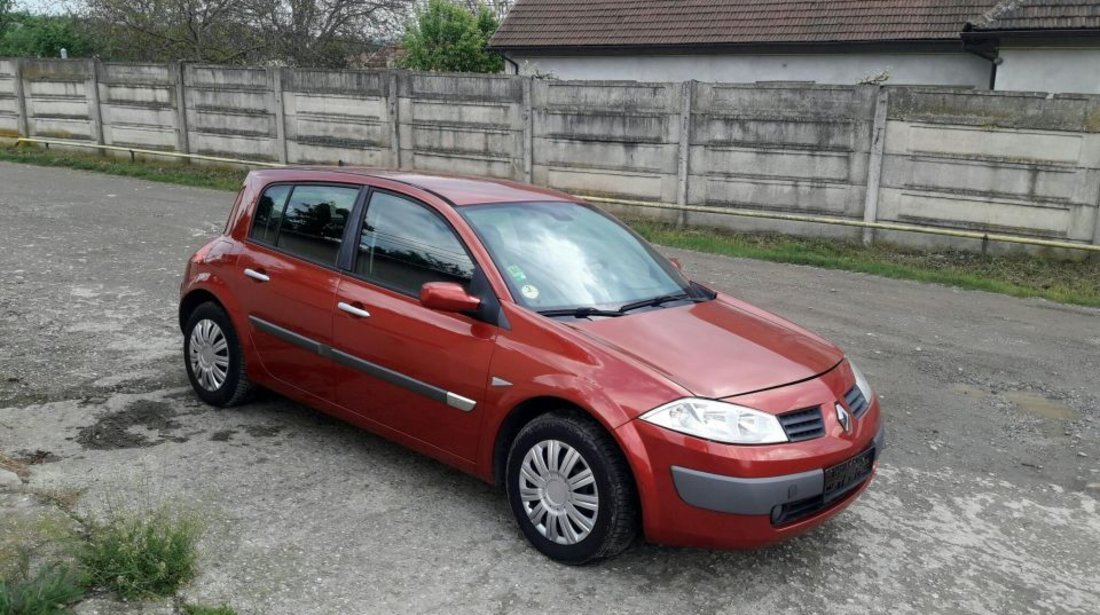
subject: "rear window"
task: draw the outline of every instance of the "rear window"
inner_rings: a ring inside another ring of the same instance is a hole
[[[327,266],[335,266],[343,234],[360,191],[357,187],[317,185],[279,185],[269,187],[258,201],[250,237],[255,240],[277,248],[292,255]]]

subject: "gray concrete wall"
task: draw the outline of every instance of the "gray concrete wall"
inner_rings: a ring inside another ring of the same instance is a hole
[[[541,74],[569,80],[624,80],[673,81],[694,80],[708,82],[743,83],[786,81],[797,81],[821,84],[854,85],[870,77],[887,73],[891,85],[916,85],[966,87],[989,89],[991,63],[976,56],[962,52],[961,47],[957,52],[928,53],[758,54],[653,55],[561,56],[527,55],[518,52],[508,53],[525,75]]]
[[[127,147],[299,164],[350,164],[510,178],[582,194],[640,201],[905,223],[1089,243],[1100,243],[1100,96],[1031,94],[900,87],[612,81],[560,81],[525,77],[217,67],[0,59],[0,136],[23,134]],[[711,224],[746,230],[769,229],[818,236],[873,237],[859,229],[698,213],[678,214],[626,206],[626,211],[694,224]],[[946,243],[923,235],[878,234],[914,246]],[[946,240],[950,246],[981,247],[975,240]]]

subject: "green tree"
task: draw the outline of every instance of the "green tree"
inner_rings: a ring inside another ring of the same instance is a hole
[[[75,17],[62,15],[37,15],[24,12],[9,12],[6,17],[0,17],[0,56],[19,57],[59,57],[61,49],[66,49],[70,57],[85,57],[93,55],[96,51],[95,41],[81,28]],[[1,13],[4,6],[0,6]]]
[[[402,61],[402,66],[413,70],[494,73],[503,70],[504,60],[500,55],[487,51],[486,46],[490,38],[499,26],[499,22],[493,12],[483,4],[479,4],[476,14],[453,0],[429,0],[427,7],[419,11],[415,19],[407,28],[403,41],[406,54]]]

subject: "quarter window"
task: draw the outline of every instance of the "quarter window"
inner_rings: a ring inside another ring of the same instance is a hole
[[[344,230],[359,193],[359,189],[351,187],[312,185],[292,186],[275,186],[268,189],[257,204],[257,212],[250,236],[255,240],[270,244],[293,255],[327,266],[335,266]]]
[[[443,218],[425,206],[402,197],[384,192],[375,192],[371,198],[361,236],[355,267],[356,273],[368,280],[407,294],[418,295],[423,284],[430,282],[456,282],[468,288],[475,266],[459,240]]]
[[[281,220],[286,199],[290,192],[291,187],[286,185],[276,185],[268,188],[263,194],[258,202],[250,235],[252,239],[263,243],[274,244],[280,220]]]

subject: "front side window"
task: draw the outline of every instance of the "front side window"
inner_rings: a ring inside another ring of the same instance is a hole
[[[250,237],[258,241],[272,245],[295,256],[327,266],[335,266],[343,234],[359,193],[359,188],[342,186],[302,185],[292,186],[281,185],[268,188],[258,202]]]
[[[692,293],[691,286],[666,259],[658,254],[646,243],[614,219],[592,207],[578,203],[552,202],[481,205],[462,207],[460,211],[484,242],[517,301],[526,306],[541,311],[581,308],[617,310],[630,303],[666,296]]]
[[[354,271],[365,279],[407,294],[418,296],[422,285],[429,282],[456,282],[468,288],[475,266],[455,233],[442,217],[427,207],[404,197],[384,192],[375,192],[371,197],[362,231]]]

